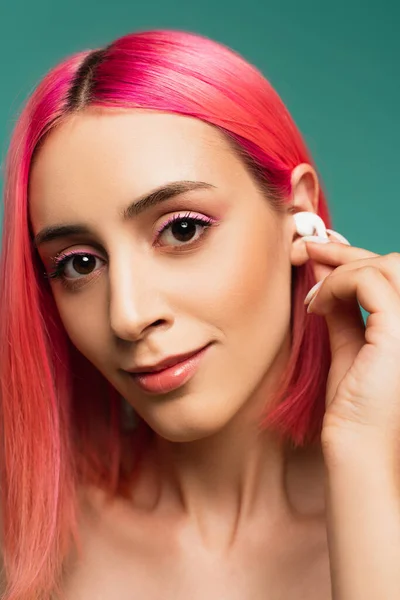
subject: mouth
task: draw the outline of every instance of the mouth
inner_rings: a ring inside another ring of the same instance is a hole
[[[197,371],[203,358],[211,344],[207,345],[196,351],[168,358],[150,367],[144,367],[135,369],[129,372],[129,374],[136,384],[143,390],[149,393],[157,394],[164,393],[177,389],[189,381]]]
[[[131,374],[144,375],[148,373],[153,373],[160,372],[164,370],[169,367],[176,365],[190,358],[196,354],[204,348],[203,346],[202,348],[189,352],[180,355],[176,355],[168,357],[159,362],[154,365],[143,366],[128,370]]]

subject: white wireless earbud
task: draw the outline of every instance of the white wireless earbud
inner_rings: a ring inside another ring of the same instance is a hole
[[[307,211],[302,211],[304,212],[299,212],[293,215],[295,221],[297,233],[301,236],[307,236],[316,235],[324,238],[328,238],[327,230],[323,221],[321,217],[314,213]]]

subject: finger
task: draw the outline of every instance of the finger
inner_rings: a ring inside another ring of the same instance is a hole
[[[348,295],[344,295],[342,289],[345,284],[349,285],[349,273],[339,273],[339,278],[346,283],[339,285],[336,279],[332,282],[340,267],[328,277],[320,283],[320,287],[312,298],[308,307],[308,311],[325,317],[329,333],[330,346],[332,357],[340,350],[342,358],[340,362],[342,373],[335,375],[340,379],[351,365],[359,351],[365,343],[365,325],[355,291]],[[342,288],[338,294],[338,287]],[[335,294],[341,295],[340,299]],[[354,291],[354,280],[352,289]],[[354,278],[354,273],[350,276]]]
[[[353,261],[377,257],[381,255],[362,248],[351,246],[335,241],[323,244],[313,242],[305,241],[308,254],[312,260],[328,265],[335,266],[346,264]]]
[[[312,258],[312,254],[311,252],[310,262],[312,265],[315,278],[317,282],[321,281],[331,273],[334,269],[335,265],[331,266],[325,263],[318,261],[318,255],[316,260]],[[339,241],[336,236],[332,234],[332,230],[327,230],[328,238],[322,238],[318,236],[306,236],[303,238],[306,243],[307,252],[310,246],[307,244],[311,244],[311,248],[317,245],[326,244],[332,242],[336,243]],[[315,240],[315,243],[312,241]]]
[[[363,267],[371,266],[379,269],[390,283],[398,295],[400,296],[400,253],[391,253],[386,255],[376,255],[371,258],[360,259],[349,262],[332,269],[332,267],[328,267],[332,273],[346,272]]]
[[[357,356],[362,348],[365,344],[365,326],[358,302],[353,302],[344,307],[342,303],[337,309],[325,317],[328,329],[331,354],[331,365],[327,383],[327,389],[326,404],[328,407],[337,392],[337,386],[352,366]],[[338,353],[340,354],[340,360],[335,360]]]
[[[337,236],[337,232],[331,230],[327,230],[328,238],[328,243],[324,239],[313,236],[307,236],[303,238],[306,244],[306,248],[313,266],[314,275],[317,282],[321,281],[331,273],[337,266],[357,260],[374,257],[379,255],[367,250],[350,246],[350,244],[343,243]],[[320,243],[311,241],[316,238]],[[346,249],[351,251],[346,253]]]
[[[341,302],[346,302],[348,310],[352,301],[357,300],[366,311],[372,314],[378,314],[382,316],[382,322],[389,326],[392,334],[395,330],[400,335],[400,297],[396,290],[378,266],[370,264],[361,266],[346,270],[338,268],[325,279],[308,307],[309,311],[321,315],[328,315],[338,310]],[[347,308],[342,306],[341,310]]]
[[[321,284],[320,291],[316,296],[313,302],[312,311],[319,314],[325,314],[329,335],[332,357],[332,363],[328,380],[329,397],[326,397],[326,405],[330,404],[337,391],[337,386],[352,366],[360,352],[367,344],[384,345],[392,351],[399,348],[400,332],[400,298],[388,280],[378,268],[370,266],[364,266],[347,272],[338,269]],[[364,309],[371,313],[367,320],[366,329],[359,314],[358,301]],[[334,359],[340,352],[340,360]]]
[[[395,339],[397,346],[400,339],[400,299],[388,280],[377,268],[364,266],[348,272],[335,272],[322,283],[320,289],[312,302],[312,312],[325,315],[329,336],[332,359],[332,364],[329,376],[328,386],[331,391],[331,396],[326,398],[328,407],[336,391],[335,382],[339,383],[354,363],[355,359],[366,343],[390,343]],[[359,309],[358,301],[371,315],[367,321],[366,329]],[[336,361],[335,357],[340,352],[340,360]]]

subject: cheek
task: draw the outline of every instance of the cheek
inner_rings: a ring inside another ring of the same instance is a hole
[[[218,237],[218,242],[212,245],[207,253],[199,255],[198,261],[193,262],[190,271],[189,285],[179,290],[180,297],[191,304],[191,312],[198,315],[207,322],[219,328],[227,335],[230,331],[247,327],[253,322],[255,328],[259,327],[260,321],[264,321],[266,325],[273,324],[278,312],[286,318],[290,308],[290,286],[291,266],[289,257],[285,256],[282,243],[277,233],[263,225],[245,223],[241,228]],[[252,231],[253,235],[249,236],[248,231]]]
[[[94,291],[92,295],[86,293],[73,295],[60,290],[54,290],[54,297],[59,314],[67,334],[74,346],[91,362],[96,366],[100,367],[102,351],[105,343],[103,340],[102,325],[103,320],[100,318],[102,309],[99,302],[100,295]]]

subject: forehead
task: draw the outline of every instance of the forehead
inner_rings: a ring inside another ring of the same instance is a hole
[[[52,220],[82,216],[82,211],[89,199],[97,198],[99,205],[107,199],[118,200],[122,206],[152,189],[171,181],[186,179],[196,179],[210,182],[218,187],[237,186],[245,174],[240,161],[223,135],[218,129],[195,118],[146,110],[98,110],[90,109],[78,115],[74,115],[49,134],[39,151],[31,168],[29,190],[29,205],[35,221],[39,224]]]

